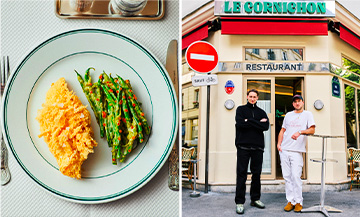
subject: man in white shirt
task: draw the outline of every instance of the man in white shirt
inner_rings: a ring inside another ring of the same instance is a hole
[[[282,172],[285,182],[286,198],[288,202],[284,209],[286,211],[290,211],[294,209],[295,212],[301,212],[303,203],[302,190],[302,184],[301,177],[303,165],[303,159],[302,154],[306,152],[306,137],[303,135],[314,134],[315,132],[315,122],[312,113],[304,110],[304,102],[302,96],[296,94],[293,98],[293,106],[295,110],[287,113],[284,119],[282,127],[278,137],[277,149],[279,150]]]

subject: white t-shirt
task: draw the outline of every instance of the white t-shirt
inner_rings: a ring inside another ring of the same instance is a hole
[[[306,147],[305,149],[306,141],[306,136],[302,135],[301,135],[296,139],[298,140],[293,140],[291,137],[293,134],[301,130],[305,130],[311,127],[311,126],[315,126],[315,122],[312,113],[304,110],[302,113],[296,113],[293,111],[287,113],[284,119],[282,127],[286,129],[281,146],[282,150],[301,152],[306,152]]]

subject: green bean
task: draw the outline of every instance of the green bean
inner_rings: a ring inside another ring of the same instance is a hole
[[[115,106],[115,102],[116,98],[113,94],[110,93],[108,88],[104,85],[102,84],[101,86],[105,94],[106,98],[107,101],[111,104]]]
[[[77,78],[81,86],[90,105],[90,106],[94,112],[95,115],[98,122],[99,122],[98,112],[97,114],[96,110],[97,112],[96,107],[96,106],[94,102],[91,98],[90,91],[88,91],[88,88],[86,88],[84,81],[80,74],[75,70],[76,74],[77,74]]]
[[[126,126],[126,122],[125,124],[122,120],[120,123],[119,130],[120,136],[121,138],[118,151],[117,154],[116,159],[120,159],[123,152],[124,151],[122,151],[128,142],[127,137],[128,132]]]
[[[120,134],[118,130],[117,123],[115,123],[115,118],[114,107],[113,107],[110,109],[111,113],[110,117],[111,121],[111,127],[113,130],[113,134],[114,136],[112,142],[113,149],[112,154],[112,163],[116,165],[117,163],[116,158],[117,154],[119,151],[120,142],[121,138]]]
[[[117,164],[117,159],[121,162],[125,161],[127,155],[135,148],[138,143],[136,142],[137,138],[141,144],[144,140],[144,132],[149,135],[150,131],[145,115],[140,107],[141,103],[137,101],[136,97],[128,80],[124,80],[118,75],[115,81],[111,74],[108,75],[103,71],[96,83],[92,84],[92,80],[90,74],[91,69],[96,70],[91,67],[86,70],[84,80],[75,69],[80,84],[93,110],[100,127],[100,133],[101,137],[106,136],[108,146],[112,148],[112,164]]]
[[[138,119],[136,112],[135,112],[133,107],[134,105],[135,104],[131,105],[131,103],[132,102],[128,101],[129,107],[130,110],[134,120],[136,123],[136,125],[138,129],[138,135],[140,143],[144,142],[143,141],[143,136],[141,124]]]
[[[122,92],[122,109],[123,109],[126,122],[127,129],[128,128],[130,128],[131,124],[131,118],[129,112],[129,111],[126,100],[125,92],[123,90]]]
[[[103,117],[104,119],[104,112],[103,103],[101,99],[101,89],[98,83],[97,83],[93,85],[94,87],[94,93],[93,95],[95,99],[96,108],[96,112],[94,111],[96,114],[97,111],[98,115],[98,121],[100,128],[100,136],[103,137],[104,137],[104,133],[105,129],[104,122]],[[105,116],[106,118],[106,115]]]
[[[90,68],[91,69],[95,70],[95,68],[91,67],[86,70],[84,78],[87,85],[90,83],[91,84]]]
[[[107,117],[103,119],[104,121],[105,127],[104,125],[106,136],[107,142],[109,147],[111,147],[111,136],[109,126],[109,122]]]
[[[119,75],[118,78],[120,85],[124,87],[129,97],[128,97],[132,103],[132,105],[135,105],[135,111],[136,111],[141,122],[144,128],[145,133],[148,135],[150,134],[150,128],[148,124],[144,114],[142,111],[141,107],[140,107],[136,97],[133,93],[130,82],[127,82],[123,80]]]
[[[131,152],[133,148],[133,144],[138,135],[137,133],[137,129],[135,120],[134,120],[129,130],[129,133],[127,137],[128,141],[125,147],[125,149],[120,159],[120,162],[124,162],[125,159],[127,155]]]
[[[102,74],[103,80],[103,84],[105,85],[114,91],[116,91],[115,84],[115,82],[111,76],[112,75],[108,76],[105,72],[104,70]]]

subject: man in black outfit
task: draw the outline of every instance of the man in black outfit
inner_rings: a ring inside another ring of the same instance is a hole
[[[236,204],[236,211],[239,215],[244,213],[244,209],[246,186],[247,172],[249,161],[250,159],[250,167],[252,178],[250,192],[251,202],[251,206],[255,206],[259,208],[265,208],[265,205],[260,201],[261,191],[260,193],[261,188],[260,177],[262,169],[264,146],[264,136],[263,131],[267,131],[269,127],[269,120],[265,111],[258,107],[256,104],[259,94],[257,90],[252,89],[247,92],[248,104],[238,107],[236,111],[236,135],[235,144],[237,148],[237,169],[236,192],[235,202]]]

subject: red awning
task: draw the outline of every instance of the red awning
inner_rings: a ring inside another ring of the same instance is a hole
[[[328,23],[327,19],[321,19],[287,18],[243,18],[225,17],[221,17],[221,34],[230,34],[253,35],[328,35]]]
[[[355,33],[348,28],[342,24],[340,22],[340,38],[351,45],[359,50],[360,50],[360,36]]]
[[[196,28],[190,32],[182,36],[182,49],[183,49],[187,48],[190,44],[196,41],[199,41],[208,37],[208,22],[205,23]]]

